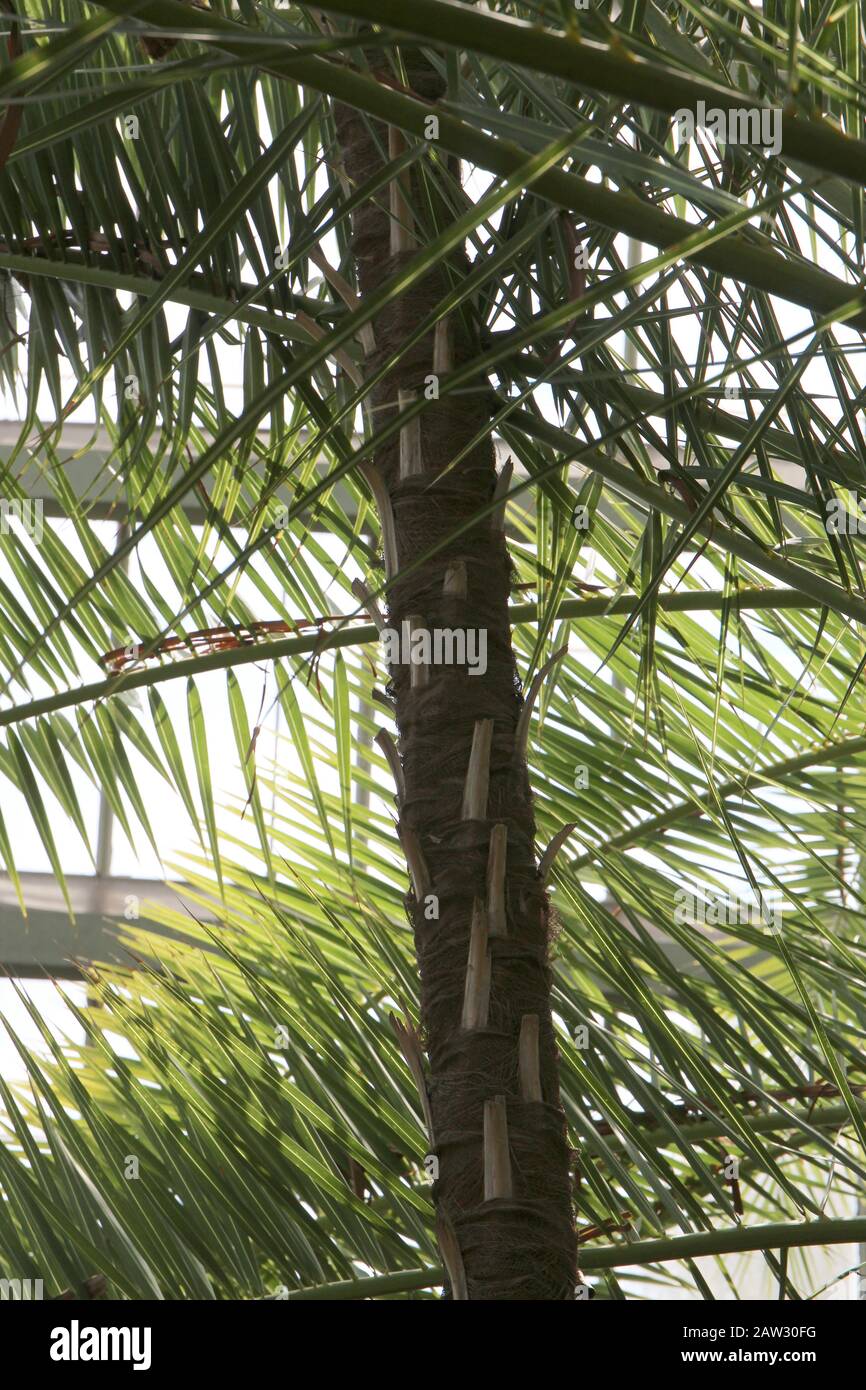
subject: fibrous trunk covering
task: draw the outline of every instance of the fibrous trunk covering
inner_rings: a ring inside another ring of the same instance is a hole
[[[434,1186],[440,1241],[453,1297],[498,1300],[575,1298],[575,1251],[569,1150],[559,1096],[548,960],[549,910],[534,851],[534,821],[526,765],[516,739],[521,703],[507,610],[511,569],[502,532],[488,515],[410,573],[402,571],[493,499],[496,477],[485,382],[475,391],[435,399],[371,460],[387,494],[394,524],[397,569],[388,592],[388,625],[400,633],[404,620],[427,629],[487,629],[487,670],[473,676],[466,665],[391,666],[405,790],[399,802],[401,836],[413,873],[413,891],[407,898],[419,962],[423,1034],[429,1061],[428,1087],[439,1176]],[[352,242],[360,293],[367,296],[412,259],[436,217],[448,216],[438,198],[434,160],[426,160],[425,181],[415,167],[396,196],[386,188],[354,212]],[[466,316],[452,313],[446,326],[405,352],[372,394],[376,429],[424,387],[427,376],[469,362],[479,350]],[[368,343],[367,372],[394,354],[467,266],[462,251],[399,297],[374,322],[375,345]],[[335,114],[343,172],[357,189],[388,162],[389,130],[340,105]],[[409,84],[417,96],[434,103],[443,93],[438,76],[420,54],[402,51]],[[477,434],[480,438],[445,476],[438,477]],[[368,52],[371,69],[385,71],[381,53]],[[394,215],[405,225],[392,239]],[[392,154],[401,141],[391,134]]]

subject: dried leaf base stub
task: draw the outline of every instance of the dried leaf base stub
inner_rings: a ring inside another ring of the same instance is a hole
[[[377,450],[367,472],[380,510],[388,572],[387,625],[394,629],[485,631],[487,666],[472,673],[467,664],[394,664],[390,674],[399,738],[397,753],[384,744],[397,786],[400,837],[409,862],[413,889],[406,900],[414,931],[420,980],[422,1034],[429,1068],[426,1083],[439,1176],[433,1188],[439,1242],[455,1300],[574,1299],[576,1262],[569,1147],[559,1098],[556,1045],[551,1016],[547,898],[535,858],[535,826],[520,723],[521,702],[507,609],[512,571],[501,526],[486,516],[450,540],[470,518],[492,502],[498,485],[484,389],[435,400],[424,396],[425,376],[473,361],[479,351],[472,322],[462,311],[402,353],[401,346],[468,268],[461,251],[426,274],[377,315],[366,376],[394,355],[398,361],[372,392],[377,427],[424,402],[421,410]],[[444,193],[438,152],[426,152],[392,196],[365,202],[354,213],[352,248],[360,293],[367,297],[412,260],[453,214]],[[337,104],[334,116],[343,167],[355,189],[380,171],[384,154],[398,143],[385,127]],[[418,53],[401,48],[406,84],[432,104],[444,94],[441,79]],[[373,73],[389,74],[383,54],[371,48],[366,55]],[[439,543],[441,548],[430,561],[417,561]],[[390,223],[398,211],[402,230],[396,235]]]

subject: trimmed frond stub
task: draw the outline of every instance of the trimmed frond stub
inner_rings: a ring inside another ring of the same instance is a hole
[[[353,594],[364,608],[380,635],[386,626],[386,620],[376,599],[366,585],[359,579],[354,579],[351,588]]]
[[[489,786],[490,762],[494,721],[490,718],[475,722],[468,769],[465,782],[462,809],[462,820],[481,820],[486,818]]]
[[[379,515],[382,532],[383,554],[386,578],[391,581],[398,573],[398,560],[393,511],[390,497],[378,468],[369,461],[364,461],[358,466],[372,491]]]
[[[507,502],[507,495],[509,491],[513,474],[513,461],[510,455],[503,465],[498,475],[494,491],[494,500],[497,504],[491,514],[491,529],[495,532],[505,530]]]
[[[487,875],[487,906],[488,930],[491,937],[507,937],[506,880],[508,828],[505,823],[498,823],[492,827],[488,854]]]
[[[483,1131],[484,1200],[508,1199],[513,1196],[511,1158],[509,1145],[506,1096],[499,1095],[484,1102]]]
[[[392,255],[409,252],[415,248],[414,219],[411,207],[410,171],[406,169],[390,180],[389,189],[390,234],[390,249]],[[389,159],[396,160],[403,154],[407,147],[406,139],[401,130],[394,126],[390,126],[388,132]]]
[[[491,977],[491,966],[488,944],[487,918],[483,902],[475,898],[473,909],[465,984],[462,1026],[467,1031],[487,1027]]]
[[[570,822],[563,826],[553,837],[541,857],[538,870],[542,882],[546,883],[559,850],[572,833],[577,829],[578,822]]]
[[[448,563],[443,582],[443,593],[447,596],[465,600],[467,594],[467,571],[465,561],[459,560]]]
[[[433,373],[439,375],[445,375],[453,369],[453,359],[450,321],[447,317],[438,321],[434,330]]]
[[[400,476],[402,480],[422,474],[424,470],[421,433],[421,414],[415,414],[400,430]],[[417,401],[417,391],[400,389],[398,395],[401,413]]]
[[[445,1213],[437,1208],[436,1225],[436,1233],[437,1241],[442,1258],[449,1279],[453,1301],[468,1301],[468,1295],[466,1279],[462,1256],[454,1227]]]
[[[410,685],[413,690],[425,688],[429,683],[430,677],[430,668],[427,662],[417,662],[412,659],[410,667]],[[413,649],[415,633],[425,634],[427,630],[425,618],[419,614],[411,614],[407,620],[410,640],[410,653]]]
[[[515,756],[520,759],[525,759],[533,709],[544,681],[556,663],[568,653],[567,645],[557,650],[537,672],[532,682],[518,721],[515,737]]]
[[[389,1016],[400,1049],[409,1070],[415,1082],[427,1129],[428,1138],[431,1148],[435,1142],[433,1120],[421,1047],[417,1032],[409,1019],[400,1020],[392,1012]]]
[[[522,1017],[518,1048],[519,1058],[519,1074],[521,1099],[528,1102],[541,1102],[542,1098],[539,1056],[539,1020],[537,1014],[527,1014]]]
[[[362,303],[346,280],[328,261],[321,247],[313,244],[307,253],[312,261],[321,271],[333,288],[350,310],[356,310]],[[372,322],[366,322],[357,332],[366,356],[370,356],[375,352],[376,346],[375,334]]]
[[[386,711],[392,718],[395,714],[396,710],[395,702],[380,689],[376,688],[372,691],[372,699]]]
[[[374,742],[379,748],[387,762],[395,783],[398,806],[402,804],[405,797],[405,784],[400,757],[393,739],[387,731],[381,730],[375,735]]]
[[[431,882],[428,869],[417,834],[411,827],[401,824],[399,828],[399,835],[410,872],[415,900],[420,903],[429,892],[431,887]]]

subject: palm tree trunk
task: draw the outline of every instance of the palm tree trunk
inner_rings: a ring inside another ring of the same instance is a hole
[[[402,769],[399,803],[400,831],[414,886],[406,902],[413,924],[420,978],[423,1035],[429,1062],[428,1090],[438,1177],[434,1187],[440,1245],[454,1299],[572,1299],[576,1277],[570,1158],[558,1089],[557,1052],[551,1017],[548,901],[535,859],[533,809],[519,726],[522,705],[508,620],[510,566],[500,520],[485,517],[453,541],[445,538],[493,498],[496,476],[485,381],[475,391],[434,400],[372,459],[385,542],[390,629],[463,630],[486,633],[487,663],[483,675],[459,664],[391,666]],[[413,257],[434,221],[449,216],[432,160],[425,160],[424,183],[418,169],[355,210],[351,235],[359,292],[366,297]],[[410,398],[424,394],[425,379],[471,361],[479,349],[467,316],[458,313],[406,353],[371,394],[377,428]],[[381,312],[366,345],[368,370],[395,353],[468,265],[462,250]],[[334,108],[340,158],[351,185],[360,187],[401,147],[402,137],[347,107]],[[421,54],[404,48],[401,53],[412,92],[431,102],[443,95],[440,79]],[[374,49],[366,54],[372,70],[386,76],[384,56]],[[411,562],[445,540],[435,557],[404,574]],[[480,431],[481,437],[446,475],[438,476]]]

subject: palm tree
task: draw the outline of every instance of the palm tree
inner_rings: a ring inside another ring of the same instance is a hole
[[[399,743],[399,827],[412,879],[410,901],[420,979],[421,1018],[429,1061],[430,1137],[439,1163],[435,1194],[440,1244],[455,1297],[573,1299],[576,1248],[572,1214],[570,1156],[559,1095],[547,952],[550,916],[534,850],[535,829],[522,735],[521,705],[508,616],[510,568],[497,508],[489,512],[497,490],[490,407],[484,378],[471,372],[480,350],[478,328],[468,313],[442,314],[450,294],[470,272],[462,246],[436,263],[371,321],[363,372],[379,379],[367,398],[375,422],[401,417],[400,404],[432,395],[428,407],[373,453],[368,475],[379,503],[389,587],[388,620],[391,630],[416,637],[419,659],[394,665],[392,678]],[[417,165],[391,182],[388,208],[375,196],[360,200],[352,216],[352,250],[363,304],[389,281],[412,269],[419,245],[445,232],[453,215],[448,194],[458,171],[446,160],[440,174]],[[350,188],[362,191],[369,179],[388,180],[390,158],[404,147],[402,132],[341,103],[334,111],[339,153]],[[485,655],[475,666],[424,659],[423,635],[464,630]],[[447,85],[421,51],[402,52],[407,89],[434,107]],[[440,377],[462,368],[470,373],[462,395],[436,397]],[[369,54],[373,79],[386,82],[391,74],[383,49]],[[430,211],[415,221],[414,208]]]
[[[134,903],[122,932],[136,959],[82,968],[90,993],[76,1042],[59,1042],[21,992],[44,1048],[18,1046],[28,1084],[2,1085],[0,1180],[12,1217],[0,1231],[3,1262],[62,1290],[103,1275],[118,1295],[346,1297],[446,1289],[452,1299],[567,1299],[683,1283],[711,1292],[693,1257],[759,1250],[783,1297],[824,1279],[799,1252],[865,1240],[860,840],[864,807],[860,545],[863,113],[857,12],[805,4],[789,23],[773,7],[654,5],[563,8],[562,31],[533,3],[486,10],[439,0],[190,10],[175,0],[58,4],[11,17],[0,160],[1,370],[25,405],[4,465],[1,759],[16,815],[0,821],[0,852],[23,914],[30,884],[18,864],[17,814],[28,814],[71,917],[66,823],[91,852],[90,787],[132,843],[183,874],[182,902]],[[166,847],[155,786],[170,788],[198,843]],[[235,778],[217,741],[214,687],[223,671]]]

